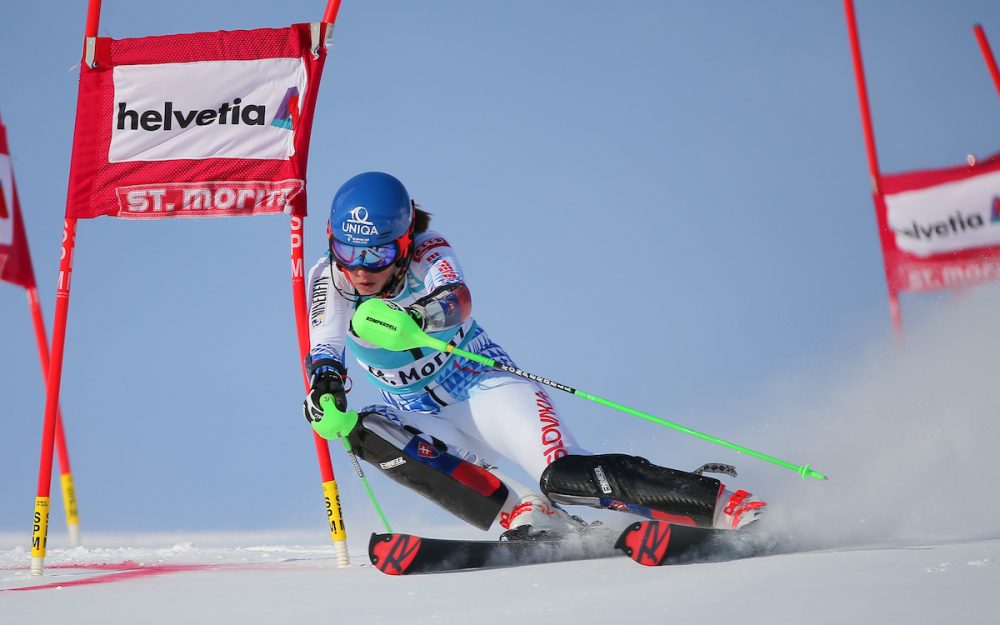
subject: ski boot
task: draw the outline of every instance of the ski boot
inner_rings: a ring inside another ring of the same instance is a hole
[[[745,490],[729,491],[723,487],[718,499],[713,520],[713,527],[723,529],[740,529],[758,520],[762,513],[762,509],[766,506],[766,502],[756,499],[753,494]]]
[[[762,509],[768,504],[755,498],[752,493],[744,490],[738,490],[734,492],[727,490],[723,484],[717,502],[712,526],[719,529],[739,529],[756,521],[762,514]],[[731,465],[719,463],[708,463],[695,470],[695,474],[701,475],[706,472],[727,475],[733,478],[737,477],[736,469]]]
[[[509,513],[501,512],[500,525],[507,530],[500,535],[501,541],[523,541],[556,540],[575,533],[581,533],[590,526],[578,516],[570,515],[557,505],[536,494],[525,496]]]

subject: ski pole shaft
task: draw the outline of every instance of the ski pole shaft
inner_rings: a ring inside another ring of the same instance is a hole
[[[352,448],[346,436],[341,438],[345,449],[346,450],[367,494],[387,533],[392,533],[393,531],[375,495],[373,490],[358,461],[357,457]]]
[[[807,465],[797,465],[691,429],[649,414],[574,388],[569,386],[461,349],[424,332],[403,308],[380,299],[369,299],[359,305],[352,319],[352,328],[360,338],[383,349],[401,351],[424,347],[451,354],[540,383],[606,406],[685,433],[797,472],[803,478],[828,479],[825,475],[813,470]]]
[[[390,525],[348,440],[348,434],[358,422],[358,415],[356,411],[343,412],[336,408],[334,397],[329,393],[321,395],[320,402],[324,415],[320,421],[312,423],[313,429],[324,439],[340,438],[357,474],[361,481],[370,501],[388,533],[393,533]]]
[[[722,446],[796,472],[804,479],[808,477],[824,480],[829,478],[805,465],[798,465],[683,426],[650,414],[572,387],[496,361],[446,344],[444,351],[479,363],[489,367],[511,373],[623,412],[649,421]]]

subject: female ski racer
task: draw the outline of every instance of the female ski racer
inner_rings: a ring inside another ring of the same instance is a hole
[[[347,411],[345,349],[350,351],[369,380],[380,390],[386,404],[363,407],[348,438],[359,457],[462,519],[485,531],[498,521],[505,539],[533,539],[559,536],[582,528],[585,523],[565,512],[558,504],[576,504],[625,511],[646,517],[702,527],[738,528],[756,519],[764,504],[745,490],[729,491],[716,478],[657,466],[644,459],[624,454],[594,455],[580,447],[544,389],[532,381],[443,352],[422,348],[394,353],[365,342],[352,332],[351,321],[355,308],[367,298],[382,298],[403,308],[425,332],[457,347],[515,367],[510,357],[471,316],[471,296],[454,250],[442,235],[429,229],[430,215],[419,208],[400,181],[387,173],[369,172],[352,177],[335,193],[328,223],[329,251],[311,270],[309,278],[311,349],[306,363],[312,386],[303,406],[308,421],[322,420],[321,395],[331,393],[339,411]],[[516,482],[495,465],[503,457],[525,469],[535,483],[529,488]]]

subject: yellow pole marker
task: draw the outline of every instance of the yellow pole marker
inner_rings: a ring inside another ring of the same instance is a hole
[[[80,530],[78,513],[74,482],[71,473],[65,473],[60,476],[61,489],[65,510],[66,520],[70,546],[75,547],[80,546]]]
[[[349,559],[346,540],[347,536],[336,481],[331,480],[323,483],[323,487],[329,524],[336,556],[338,567],[349,567]]]
[[[42,575],[46,551],[47,531],[49,512],[49,497],[36,497],[35,501],[33,531],[31,573],[33,575]]]

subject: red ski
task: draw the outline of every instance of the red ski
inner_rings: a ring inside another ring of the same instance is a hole
[[[611,536],[604,537],[590,536],[584,537],[576,536],[564,539],[495,541],[425,538],[408,534],[392,533],[388,534],[372,534],[369,545],[369,556],[371,563],[384,573],[391,575],[402,575],[488,568],[498,568],[563,561],[616,556],[611,544]]]
[[[490,568],[498,568],[574,560],[609,557],[623,553],[639,563],[650,566],[728,560],[762,554],[775,548],[773,541],[765,534],[751,530],[726,530],[675,525],[662,521],[642,521],[630,525],[619,535],[602,530],[591,530],[590,534],[559,539],[528,541],[494,541],[426,538],[408,534],[372,534],[369,546],[370,561],[382,572],[391,575],[402,575]]]
[[[651,520],[633,523],[622,532],[614,546],[635,561],[646,566],[657,566],[702,561],[727,560],[758,555],[767,549],[762,535],[752,530],[728,530],[677,525],[662,521]]]

